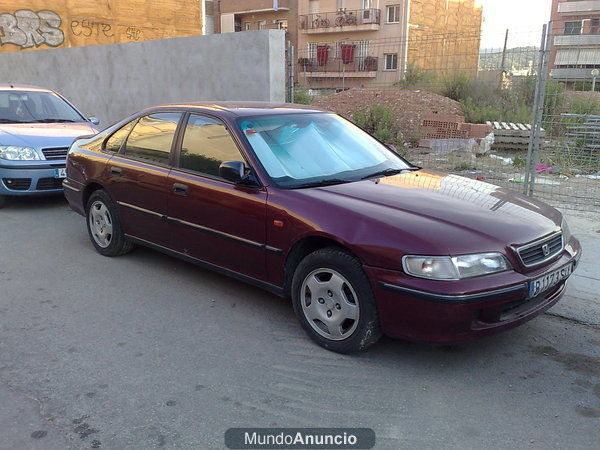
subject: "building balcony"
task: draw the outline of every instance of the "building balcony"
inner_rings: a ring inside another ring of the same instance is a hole
[[[600,34],[582,34],[580,35],[565,35],[555,36],[554,40],[554,44],[556,47],[565,46],[600,46]]]
[[[589,13],[595,13],[600,12],[600,0],[583,0],[581,1],[573,1],[563,2],[558,4],[558,13],[565,15],[585,15]]]
[[[320,58],[300,58],[298,62],[298,68],[301,76],[316,78],[374,78],[377,76],[378,64],[378,58],[374,57],[358,57],[351,59],[333,58],[325,60]]]
[[[381,10],[370,8],[372,9],[348,10],[342,10],[335,12],[329,12],[304,15],[300,16],[300,29],[302,34],[319,34],[354,31],[374,31],[379,30],[381,17]]]
[[[241,6],[239,2],[220,2],[220,14],[247,14],[251,13],[274,12],[273,2],[261,0],[245,0]],[[289,11],[291,6],[290,2],[297,0],[278,0],[278,11]]]
[[[551,70],[551,75],[554,80],[568,81],[589,80],[593,80],[592,70],[593,70],[592,66],[587,68],[555,68]],[[599,64],[596,68],[600,68]]]
[[[577,34],[573,35],[556,36],[554,39],[554,45],[557,47],[575,47],[580,45],[593,46],[600,45],[600,34]]]

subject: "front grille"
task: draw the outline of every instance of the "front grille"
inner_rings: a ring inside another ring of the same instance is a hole
[[[46,160],[62,160],[66,159],[69,148],[67,147],[63,148],[46,148],[42,149],[42,153],[44,154]]]
[[[563,249],[563,237],[561,232],[550,237],[519,248],[518,251],[519,256],[524,266],[528,267],[536,265],[549,260],[558,255]]]
[[[12,190],[19,191],[23,191],[28,190],[31,184],[31,178],[3,178],[2,180],[7,189]]]
[[[47,190],[62,189],[62,179],[54,178],[42,178],[38,180],[38,181],[36,189],[39,190]]]

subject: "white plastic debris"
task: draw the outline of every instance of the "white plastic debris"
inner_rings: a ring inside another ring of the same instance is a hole
[[[492,154],[489,154],[490,158],[495,159],[500,161],[502,165],[513,165],[514,161],[512,158],[507,158],[500,156]]]

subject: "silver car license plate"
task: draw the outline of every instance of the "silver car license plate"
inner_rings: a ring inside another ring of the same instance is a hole
[[[564,266],[530,282],[529,294],[528,298],[534,298],[550,289],[569,277],[573,272],[575,263],[572,262]]]
[[[61,179],[67,178],[66,177],[66,168],[56,168],[58,169],[54,169],[54,178]]]

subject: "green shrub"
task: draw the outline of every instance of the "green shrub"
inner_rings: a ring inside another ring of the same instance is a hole
[[[313,102],[313,98],[308,91],[304,90],[300,90],[296,89],[294,92],[294,103],[299,104],[303,104],[308,105],[312,103]]]
[[[422,88],[431,84],[432,78],[429,73],[422,69],[418,66],[411,64],[409,64],[404,75],[404,78],[395,85],[399,87],[405,89],[417,89]]]
[[[532,107],[525,104],[514,104],[509,101],[503,101],[499,100],[497,104],[485,104],[477,103],[471,97],[461,101],[461,110],[467,122],[472,123],[485,123],[488,121],[494,121],[520,123],[527,123],[531,122],[532,114]]]
[[[463,73],[458,72],[450,75],[444,82],[442,89],[441,94],[456,101],[460,101],[473,96],[473,85],[474,83],[473,78]]]
[[[384,105],[376,104],[369,108],[366,108],[354,114],[353,120],[357,125],[374,136],[378,139],[387,144],[395,145],[402,142],[402,135],[397,117],[393,111]]]
[[[600,102],[596,98],[588,97],[574,97],[571,101],[568,107],[568,113],[574,114],[587,115],[600,115]]]

